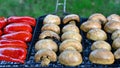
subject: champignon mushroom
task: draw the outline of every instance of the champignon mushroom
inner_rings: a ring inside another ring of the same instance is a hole
[[[51,61],[54,62],[57,60],[57,56],[54,51],[53,51],[49,49],[42,49],[38,51],[35,55],[35,61],[37,62],[41,61],[41,66],[47,66]]]
[[[80,34],[73,31],[68,31],[64,33],[63,33],[61,37],[62,42],[63,41],[67,39],[74,39],[79,41],[80,43],[82,39],[82,36]]]
[[[59,56],[59,62],[64,65],[69,66],[76,66],[82,63],[82,57],[80,53],[75,50],[66,50],[62,52]]]
[[[87,38],[95,41],[102,40],[106,40],[107,39],[107,35],[103,30],[99,29],[91,29],[87,34]]]
[[[80,29],[84,31],[85,32],[87,32],[92,29],[95,28],[101,29],[102,26],[101,25],[99,22],[100,21],[89,20],[81,24]]]
[[[108,22],[109,21],[114,20],[115,21],[119,21],[120,23],[120,16],[116,14],[111,14],[111,15],[107,17]]]
[[[109,33],[113,33],[115,30],[120,29],[120,22],[116,21],[110,21],[107,23],[106,24],[104,27],[104,30]]]
[[[78,15],[76,14],[71,14],[66,16],[65,16],[63,20],[63,24],[65,24],[71,21],[75,21],[80,22],[80,19]]]
[[[113,40],[114,40],[119,37],[120,37],[120,29],[118,30],[117,30],[113,32],[111,37],[112,39]]]
[[[54,24],[45,24],[41,29],[42,32],[48,30],[55,32],[58,34],[60,33],[60,27],[58,25]]]
[[[104,41],[97,41],[93,43],[91,47],[91,50],[93,50],[101,48],[106,49],[110,51],[111,49],[111,48],[110,44]]]
[[[89,18],[89,20],[93,20],[97,21],[97,20],[101,22],[101,24],[106,24],[107,23],[107,19],[106,18],[103,14],[99,13],[94,13],[96,14],[92,14]]]
[[[49,14],[44,18],[43,23],[43,24],[52,23],[58,25],[62,22],[61,21],[60,18],[56,15]]]
[[[120,48],[120,37],[117,38],[113,41],[112,46],[115,50],[116,49]]]
[[[102,49],[97,49],[92,51],[89,56],[89,60],[93,63],[97,64],[101,64],[106,65],[115,63],[114,62],[114,54],[113,56],[112,52],[108,51],[110,50],[104,49],[100,48]]]
[[[50,39],[44,39],[37,41],[35,45],[35,48],[37,51],[43,49],[49,49],[55,51],[53,52],[57,52],[58,48],[57,44],[52,40]]]
[[[62,52],[67,49],[71,49],[72,50],[73,49],[79,52],[82,52],[82,44],[78,41],[74,39],[68,39],[64,41],[60,44],[59,48],[60,52]]]
[[[65,25],[62,29],[62,31],[63,33],[69,31],[73,31],[79,33],[80,32],[78,27],[74,24],[67,24],[69,25]]]
[[[115,59],[120,59],[120,48],[118,49],[114,52],[114,55]]]
[[[52,31],[44,31],[39,35],[39,39],[43,39],[48,38],[60,40],[60,38],[58,34]]]

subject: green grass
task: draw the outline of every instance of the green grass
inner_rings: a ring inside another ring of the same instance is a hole
[[[3,16],[8,17],[13,15],[22,16],[26,15],[31,16],[36,18],[42,15],[48,14],[49,13],[53,13],[55,10],[56,0],[0,0],[0,16]],[[110,15],[111,14],[115,13],[120,15],[120,0],[67,0],[67,4],[66,9],[67,7],[66,11],[70,13],[73,13],[78,14],[83,17],[89,17],[91,14],[96,13],[101,13],[105,15],[106,16]],[[61,7],[60,9],[62,9]]]

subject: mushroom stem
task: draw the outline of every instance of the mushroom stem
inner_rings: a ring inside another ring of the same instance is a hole
[[[68,47],[64,50],[77,50],[73,47]]]
[[[75,25],[77,23],[74,21],[75,20],[69,22],[69,24],[71,24]]]
[[[50,61],[47,57],[48,56],[44,56],[42,57],[41,66],[49,66],[47,65],[51,62]]]

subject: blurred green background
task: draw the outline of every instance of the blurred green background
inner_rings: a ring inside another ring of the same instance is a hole
[[[49,13],[53,13],[55,10],[56,0],[0,0],[0,16],[3,16],[8,17],[13,15],[22,16],[26,15],[31,16],[36,18],[42,15],[48,14]],[[109,16],[111,14],[116,13],[114,14],[119,14],[120,16],[120,0],[67,0],[67,2],[66,11],[72,13],[78,14],[83,17],[89,17],[91,14],[96,13],[101,13],[105,15],[105,16]]]

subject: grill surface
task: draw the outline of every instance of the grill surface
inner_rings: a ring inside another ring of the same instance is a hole
[[[42,22],[43,24],[43,20],[46,15],[42,16],[40,16],[37,20],[37,24],[34,30],[32,41],[29,43],[28,42],[29,47],[28,52],[29,52],[27,56],[27,61],[26,59],[25,64],[22,64],[10,62],[1,61],[0,63],[0,67],[13,67],[11,68],[15,67],[19,67],[21,68],[26,67],[30,68],[30,67],[34,68],[35,67],[41,67],[40,64],[40,62],[36,63],[34,60],[34,56],[36,52],[34,48],[34,44],[38,41],[38,37],[41,32],[40,30],[43,25]],[[102,65],[94,64],[89,61],[89,58],[88,58],[91,51],[90,49],[91,45],[93,42],[93,41],[87,39],[86,37],[86,33],[85,33],[82,31],[80,32],[83,38],[82,43],[83,48],[83,52],[81,53],[82,55],[83,60],[82,64],[78,65],[80,66],[73,67],[65,66],[60,64],[59,61],[55,62],[51,62],[48,67],[51,68],[92,68],[90,67],[99,68],[106,68],[113,67],[111,68],[116,67],[120,67],[120,60],[115,60],[114,64],[110,65]],[[81,24],[82,23],[88,19],[86,18],[80,18],[81,22],[77,24],[78,28]],[[106,34],[108,35],[108,38],[107,43],[108,41],[111,45],[112,41],[110,38],[111,35],[110,34]],[[60,41],[54,40],[58,45],[59,47],[59,44],[62,42]],[[59,54],[59,50],[57,53],[57,56],[59,56],[60,52]],[[62,27],[65,25],[60,25],[61,30],[62,28]],[[115,50],[111,51],[114,52],[114,51]],[[61,34],[60,35],[61,37]]]

